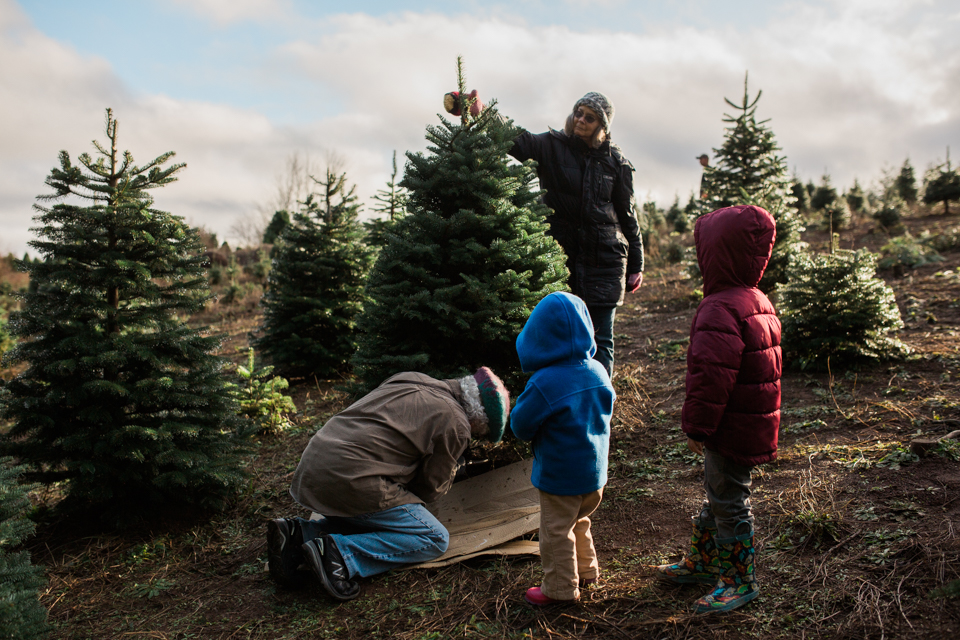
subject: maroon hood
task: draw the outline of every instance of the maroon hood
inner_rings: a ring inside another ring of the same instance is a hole
[[[694,234],[698,263],[704,279],[703,294],[707,296],[734,287],[756,287],[762,277],[770,258],[776,235],[776,225],[772,216],[764,209],[750,205],[737,205],[716,210],[699,218],[696,222]]]

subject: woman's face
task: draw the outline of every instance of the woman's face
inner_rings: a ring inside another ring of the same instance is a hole
[[[601,119],[595,110],[581,104],[574,112],[574,135],[588,142],[589,142],[597,129],[601,124]]]

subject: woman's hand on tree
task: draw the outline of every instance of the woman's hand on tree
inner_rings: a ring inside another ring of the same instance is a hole
[[[631,293],[635,293],[640,287],[642,283],[643,276],[642,271],[638,273],[630,274],[627,275],[626,288],[627,292]]]
[[[467,100],[472,100],[470,108],[470,113],[473,117],[477,117],[482,112],[484,105],[479,98],[477,90],[473,90],[462,98],[457,90],[446,94],[443,101],[445,110],[455,116],[460,116],[462,104]]]

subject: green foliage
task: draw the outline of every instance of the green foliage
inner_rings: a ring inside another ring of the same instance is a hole
[[[390,232],[396,222],[406,215],[406,208],[409,197],[405,189],[401,188],[397,182],[398,172],[396,158],[396,150],[393,154],[393,172],[385,190],[379,190],[373,197],[377,204],[372,208],[375,212],[385,216],[385,218],[373,219],[363,224],[367,231],[367,243],[377,247],[383,247],[386,243],[386,234]]]
[[[281,237],[284,230],[290,223],[290,213],[286,210],[277,210],[274,214],[264,231],[262,242],[265,244],[275,244]]]
[[[730,205],[751,204],[767,209],[776,222],[776,239],[772,255],[759,288],[766,292],[772,291],[776,285],[787,281],[790,259],[805,248],[800,236],[804,229],[796,209],[792,178],[788,173],[785,156],[777,155],[781,150],[772,131],[767,125],[768,120],[756,121],[756,109],[762,90],[751,102],[745,77],[743,101],[738,105],[725,98],[728,104],[739,112],[736,117],[725,115],[724,120],[728,125],[723,146],[713,150],[717,159],[716,165],[704,168],[705,187],[708,197],[700,201],[700,215]]]
[[[66,200],[47,208],[37,206],[38,239],[29,243],[44,259],[26,265],[31,283],[22,310],[12,314],[12,328],[20,342],[7,356],[8,363],[28,363],[27,370],[6,385],[9,399],[0,416],[14,423],[0,448],[36,469],[35,479],[47,482],[66,480],[70,505],[93,503],[107,511],[125,516],[163,501],[188,501],[221,507],[242,480],[236,441],[231,434],[238,421],[235,404],[224,377],[224,361],[213,354],[221,339],[185,325],[179,318],[201,310],[210,296],[204,274],[200,236],[179,217],[153,208],[149,190],[171,183],[183,165],[164,166],[172,152],[139,167],[129,152],[117,153],[117,122],[107,109],[107,146],[94,142],[98,158],[81,153],[75,166],[66,151],[60,153],[60,168],[54,168],[45,182],[55,191],[39,200]]]
[[[907,157],[904,162],[899,173],[895,179],[893,185],[899,197],[909,205],[913,205],[917,202],[918,192],[914,169]]]
[[[409,191],[408,215],[398,222],[378,258],[368,282],[369,301],[359,322],[363,333],[353,364],[364,387],[373,388],[395,372],[414,370],[445,379],[487,365],[516,389],[520,376],[514,341],[536,303],[550,292],[564,289],[567,276],[564,253],[554,239],[546,234],[548,209],[540,203],[533,163],[515,164],[506,155],[519,131],[509,122],[503,122],[492,103],[475,118],[464,108],[459,125],[441,118],[441,126],[427,126],[428,153],[409,153],[402,186]]]
[[[849,227],[852,220],[851,212],[846,200],[840,197],[836,197],[821,208],[824,228],[832,231]]]
[[[791,193],[795,199],[794,206],[797,209],[798,213],[806,213],[810,208],[810,199],[808,191],[801,181],[795,175],[792,180],[791,189]]]
[[[952,582],[944,584],[943,586],[930,592],[929,595],[930,598],[955,598],[960,597],[960,580],[953,580]]]
[[[263,309],[262,335],[254,340],[254,344],[283,375],[293,377],[314,376],[327,379],[342,372],[356,349],[357,329],[356,320],[363,307],[365,280],[373,259],[373,250],[364,243],[364,231],[357,218],[359,210],[354,186],[348,185],[345,172],[338,175],[328,167],[324,179],[314,181],[322,189],[319,199],[310,193],[283,233],[268,281],[268,289],[261,302]]]
[[[15,551],[34,530],[34,524],[24,516],[31,505],[27,495],[31,487],[20,485],[18,479],[25,468],[21,466],[13,466],[11,458],[0,458],[0,638],[31,640],[47,637],[46,609],[38,601],[38,590],[45,582],[42,570],[32,565],[27,551]]]
[[[234,388],[240,407],[240,414],[256,423],[258,433],[277,434],[289,426],[290,422],[284,414],[296,412],[296,407],[292,399],[282,392],[289,387],[288,380],[278,376],[270,377],[273,371],[272,366],[256,368],[254,348],[249,348],[247,366],[238,366],[236,372],[242,383]]]
[[[858,215],[865,213],[867,205],[867,196],[856,178],[852,187],[846,193],[844,197],[851,212]]]
[[[903,228],[901,220],[907,204],[893,191],[889,191],[881,201],[879,206],[875,212],[874,217],[880,226],[885,230],[893,232],[902,232]]]
[[[954,200],[960,200],[960,171],[951,167],[948,148],[946,163],[931,168],[924,176],[924,190],[923,203],[928,204],[943,202],[946,214],[949,214],[949,201]]]
[[[690,216],[686,214],[679,204],[679,197],[677,196],[671,206],[667,211],[665,215],[665,221],[674,232],[682,234],[688,231],[690,227]]]
[[[910,234],[906,234],[892,239],[881,248],[881,257],[878,262],[878,268],[883,269],[888,269],[896,267],[907,267],[912,269],[924,265],[943,261],[942,256],[928,244],[919,241]]]
[[[793,264],[790,282],[778,289],[785,353],[803,368],[814,367],[825,368],[829,359],[834,367],[850,364],[861,359],[885,359],[899,357],[908,350],[894,335],[903,325],[892,289],[876,275],[877,255],[865,250],[838,250],[831,254],[797,256]]]
[[[829,204],[837,200],[838,196],[837,190],[832,184],[829,174],[824,174],[821,178],[821,184],[814,189],[810,195],[810,208],[814,211],[821,211]]]

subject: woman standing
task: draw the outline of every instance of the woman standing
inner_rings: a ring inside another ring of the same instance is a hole
[[[568,282],[571,292],[585,301],[594,326],[597,351],[595,357],[612,377],[614,354],[613,324],[616,308],[623,304],[625,292],[636,292],[642,283],[643,247],[634,206],[633,176],[634,168],[610,138],[610,125],[614,116],[614,107],[607,97],[597,92],[590,92],[576,102],[562,132],[551,129],[544,133],[534,134],[526,131],[517,137],[509,153],[519,161],[535,160],[545,203],[554,211],[548,218],[550,233],[565,251],[570,277]],[[459,114],[459,101],[453,93],[454,100],[445,99],[446,110]],[[471,110],[477,114],[478,99]],[[469,96],[476,99],[476,91]]]

